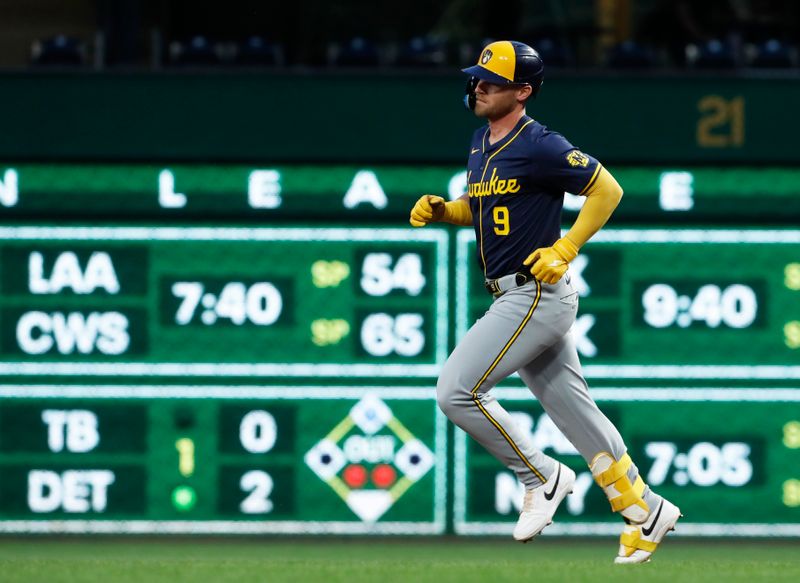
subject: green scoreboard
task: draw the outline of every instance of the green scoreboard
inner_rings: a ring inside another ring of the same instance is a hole
[[[800,390],[715,388],[704,389],[631,387],[595,389],[592,394],[605,414],[618,426],[647,484],[679,505],[685,516],[678,529],[680,535],[715,536],[800,536]],[[547,534],[619,534],[619,521],[613,517],[604,493],[595,485],[584,460],[525,389],[495,389],[517,424],[529,431],[536,447],[570,465],[578,476],[574,489],[560,508]],[[512,474],[458,429],[455,440],[455,531],[461,535],[510,534],[522,505],[524,489]]]
[[[439,229],[417,233],[396,229],[296,229],[89,227],[0,227],[1,344],[0,374],[66,374],[146,376],[161,375],[194,376],[433,376],[447,355],[448,320],[447,234]]]
[[[441,415],[434,396],[437,374],[457,341],[489,306],[471,229],[436,226],[416,230],[407,226],[408,207],[422,191],[458,196],[465,180],[458,168],[282,166],[0,165],[0,533],[335,533],[508,535],[520,508],[521,488],[512,475]],[[677,503],[686,515],[677,534],[709,536],[800,536],[800,231],[797,227],[799,173],[788,168],[626,168],[614,171],[627,191],[620,211],[573,262],[568,275],[582,297],[573,333],[595,399],[620,429],[647,483]],[[618,534],[620,527],[581,458],[515,376],[494,390],[537,446],[575,468],[579,481],[546,534]],[[581,198],[567,196],[565,223],[579,210]]]
[[[150,218],[185,220],[190,217],[208,220],[252,218],[262,220],[375,220],[406,224],[410,208],[422,192],[456,198],[465,192],[467,176],[463,167],[281,165],[277,166],[215,165],[184,165],[0,164],[0,217],[40,219],[46,217],[83,220],[93,217],[112,220]],[[781,167],[608,166],[625,191],[625,198],[614,214],[614,221],[698,222],[765,221],[780,223],[800,213],[800,169]],[[584,199],[567,193],[565,200],[565,215],[572,218]]]
[[[0,386],[0,532],[214,533],[219,534],[292,533],[332,533],[433,534],[445,532],[446,424],[429,389],[342,387],[333,392],[326,387],[178,386],[38,386],[32,387]]]
[[[580,311],[572,331],[587,378],[800,380],[800,232],[795,230],[704,230],[606,229],[600,232],[571,264],[569,274],[580,295]],[[458,235],[456,334],[460,336],[489,307],[478,264],[471,259],[476,247],[473,234],[462,230]]]

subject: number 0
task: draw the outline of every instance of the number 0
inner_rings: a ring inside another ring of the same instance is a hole
[[[508,207],[498,206],[493,209],[493,214],[495,226],[494,229],[495,234],[503,236],[508,235],[510,231]]]

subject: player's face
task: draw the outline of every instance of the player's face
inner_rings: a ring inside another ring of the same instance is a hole
[[[517,85],[500,85],[481,80],[476,87],[475,91],[476,97],[476,101],[474,112],[476,116],[492,120],[501,118],[518,108],[520,104],[524,104],[525,95],[521,97],[521,90],[524,94],[527,86]]]

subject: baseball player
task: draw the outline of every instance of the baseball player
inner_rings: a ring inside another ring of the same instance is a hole
[[[474,133],[469,153],[467,194],[454,201],[424,194],[411,209],[410,223],[417,228],[437,221],[474,227],[477,241],[477,259],[485,275],[485,288],[495,297],[490,309],[468,331],[445,363],[437,384],[437,401],[445,414],[517,475],[526,488],[522,510],[512,536],[526,543],[549,525],[558,506],[572,489],[576,476],[571,469],[534,448],[530,437],[515,426],[507,411],[492,397],[491,388],[516,371],[550,417],[586,460],[597,483],[605,491],[613,510],[624,518],[616,563],[646,563],[668,531],[672,530],[681,515],[680,509],[648,488],[628,454],[622,436],[592,400],[583,377],[575,345],[569,331],[578,310],[578,293],[571,284],[567,268],[584,244],[604,225],[620,201],[623,190],[599,161],[575,148],[566,139],[526,115],[526,103],[538,94],[543,80],[543,62],[536,51],[521,42],[499,41],[485,46],[476,65],[463,70],[470,75],[464,103],[489,124]],[[587,198],[575,222],[563,238],[559,235],[564,192],[578,193]]]

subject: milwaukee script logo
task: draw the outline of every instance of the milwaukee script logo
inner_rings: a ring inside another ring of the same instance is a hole
[[[520,189],[517,179],[501,179],[497,177],[497,168],[494,168],[491,177],[488,181],[484,181],[468,184],[468,193],[469,197],[481,197],[493,195],[513,194],[519,191]]]

